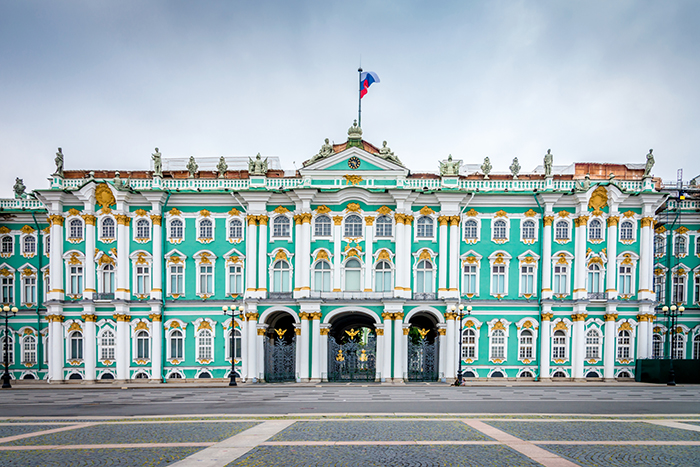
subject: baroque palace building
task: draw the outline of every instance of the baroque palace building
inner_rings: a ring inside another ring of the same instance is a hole
[[[516,158],[509,174],[492,174],[488,158],[480,167],[449,159],[440,163],[440,174],[411,173],[385,144],[380,149],[362,139],[362,131],[355,123],[343,144],[326,144],[299,170],[289,171],[268,167],[275,161],[258,156],[231,170],[242,158],[221,158],[218,165],[202,171],[193,157],[186,165],[154,153],[152,170],[131,172],[64,170],[60,148],[49,188],[26,194],[19,179],[14,199],[0,200],[0,273],[2,302],[9,317],[8,350],[11,378],[49,381],[224,378],[230,375],[232,360],[244,381],[451,381],[461,367],[465,377],[538,379],[633,378],[636,359],[669,356],[668,335],[673,335],[675,358],[700,358],[700,201],[666,189],[663,181],[651,177],[652,154],[645,164],[576,163],[568,167],[553,166],[551,153],[533,173],[522,173]],[[670,334],[660,306],[672,303],[687,308]]]

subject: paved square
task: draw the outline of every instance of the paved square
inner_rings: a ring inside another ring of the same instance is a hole
[[[0,438],[2,438],[19,435],[27,433],[37,432],[55,428],[59,428],[65,425],[34,425],[2,424],[0,427]]]
[[[615,421],[605,422],[587,421],[583,422],[577,421],[558,422],[554,421],[487,421],[486,423],[492,426],[523,440],[534,441],[550,440],[563,441],[567,440],[574,441],[700,441],[700,432],[689,431],[641,422],[629,422]]]
[[[700,446],[630,446],[624,445],[620,446],[600,445],[541,445],[541,447],[579,464],[583,466],[609,467],[626,466],[649,466],[660,467],[671,466],[682,467],[700,466]]]
[[[94,466],[142,466],[146,467],[167,465],[187,457],[202,449],[201,447],[172,447],[159,449],[145,448],[89,449],[47,450],[0,451],[0,464],[4,467],[39,467]]]

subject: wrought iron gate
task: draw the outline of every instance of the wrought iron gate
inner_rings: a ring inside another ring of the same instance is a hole
[[[408,377],[409,381],[437,381],[438,377],[439,338],[435,338],[432,343],[427,339],[425,330],[419,330],[420,336],[411,336],[408,341]]]
[[[296,338],[294,337],[289,341],[279,337],[268,337],[265,341],[265,356],[264,377],[266,382],[277,382],[296,381],[295,367],[296,357]]]
[[[353,337],[344,344],[339,344],[335,338],[330,338],[328,347],[329,351],[328,360],[328,381],[374,381],[376,376],[376,335],[370,334],[364,343],[360,342]]]

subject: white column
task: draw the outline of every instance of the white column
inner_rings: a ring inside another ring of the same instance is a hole
[[[640,247],[640,258],[638,299],[642,300],[647,299],[651,300],[653,295],[652,287],[653,265],[653,234],[652,230],[654,221],[652,217],[643,217],[640,222],[641,228],[640,238],[641,242]]]
[[[373,225],[376,218],[368,215],[365,219],[365,276],[365,284],[364,286],[365,292],[369,292],[373,291],[372,277],[374,260],[373,255],[374,229]]]
[[[248,381],[256,382],[258,377],[257,360],[257,347],[256,343],[257,335],[257,323],[258,317],[257,308],[257,304],[249,304],[247,309],[248,311],[245,315],[247,323],[248,340],[247,344],[248,350]]]
[[[404,277],[402,272],[406,267],[403,251],[404,251],[404,223],[405,215],[396,212],[395,217],[395,263],[396,267],[395,282],[395,290],[394,297],[403,297]]]
[[[128,309],[126,306],[117,304],[113,318],[117,321],[116,332],[116,350],[115,354],[116,360],[116,369],[117,375],[116,379],[123,381],[129,379],[129,357],[130,353],[129,324],[131,317],[128,313]]]
[[[550,363],[551,357],[550,353],[551,333],[551,321],[553,317],[550,304],[543,304],[542,307],[540,333],[540,351],[539,360],[540,364],[539,377],[539,381],[548,381],[550,378]]]
[[[309,377],[309,342],[310,344],[309,321],[310,318],[309,313],[301,312],[299,316],[301,320],[301,327],[300,325],[301,333],[300,339],[301,351],[300,356],[301,360],[300,371],[300,377],[302,381],[308,381]]]
[[[256,328],[256,332],[255,341],[257,361],[256,368],[258,373],[257,376],[257,380],[260,381],[264,378],[264,342],[267,325],[263,324],[257,324]]]
[[[159,382],[162,380],[163,330],[161,307],[160,303],[155,303],[151,305],[151,312],[148,316],[152,323],[151,328],[151,380],[154,382]]]
[[[303,253],[303,249],[301,231],[302,218],[300,214],[294,215],[294,237],[295,257],[295,261],[293,273],[293,282],[294,286],[293,290],[295,298],[299,298],[299,293],[301,290],[302,284],[303,270],[301,265]]]
[[[653,313],[653,306],[650,305],[648,311],[647,315],[649,324],[647,328],[647,347],[646,358],[652,358],[653,354],[653,333],[654,323],[655,317]]]
[[[241,361],[240,374],[241,380],[247,381],[249,377],[248,367],[249,369],[248,360],[248,325],[244,314],[240,314],[240,318],[241,346],[241,355],[237,357],[239,357]]]
[[[126,214],[119,214],[115,216],[117,221],[117,283],[115,297],[116,299],[129,300],[131,296],[129,279],[130,275],[129,253],[130,249],[129,245],[130,241],[129,234],[130,217]]]
[[[49,324],[49,345],[50,349],[49,358],[49,382],[60,382],[64,380],[64,358],[63,354],[64,346],[64,337],[62,324],[64,317],[58,313],[60,312],[60,307],[49,306],[47,317]]]
[[[295,369],[297,383],[301,381],[301,355],[302,351],[301,340],[301,323],[294,323],[295,339],[296,344],[295,349],[296,356]]]
[[[384,337],[383,367],[382,376],[383,381],[390,381],[392,376],[392,325],[393,313],[385,312],[381,314],[384,321]]]
[[[585,341],[585,333],[584,326],[587,315],[585,312],[585,305],[581,306],[575,304],[574,309],[575,313],[571,317],[574,322],[573,327],[572,358],[572,368],[573,378],[578,379],[584,379]]]
[[[648,315],[644,314],[638,314],[636,318],[637,318],[638,322],[637,337],[637,350],[636,354],[638,359],[642,359],[647,358],[648,338],[648,328],[649,326]]]
[[[410,323],[404,323],[403,326],[401,338],[402,360],[402,370],[404,381],[408,381],[408,334],[410,330]]]
[[[85,380],[90,381],[94,381],[96,377],[96,325],[97,317],[94,313],[94,304],[91,302],[84,302],[82,317],[84,321],[83,329],[84,341],[84,360]]]
[[[403,296],[407,298],[412,298],[412,287],[411,283],[412,263],[411,259],[412,243],[413,234],[412,233],[412,223],[415,218],[411,215],[407,215],[405,218],[405,222],[403,226],[404,232],[404,242],[402,254],[404,257],[404,266],[401,271],[403,274],[403,283],[404,291]]]
[[[587,297],[587,291],[585,286],[586,274],[586,255],[587,233],[586,235],[588,216],[582,214],[578,218],[574,219],[575,227],[575,258],[573,263],[574,271],[574,288],[573,299],[583,299]],[[586,207],[581,207],[583,213]]]
[[[312,350],[311,359],[311,379],[315,382],[320,382],[321,378],[321,369],[320,365],[321,355],[320,342],[321,338],[320,331],[320,326],[321,312],[310,313],[312,327],[311,334],[311,352]]]
[[[59,214],[49,216],[51,224],[50,237],[50,249],[49,260],[50,268],[49,275],[50,289],[48,295],[49,300],[63,300],[65,295],[64,286],[63,244],[64,240],[63,230],[64,218]]]
[[[455,370],[456,363],[455,356],[456,351],[455,346],[456,337],[455,330],[455,313],[449,311],[445,313],[446,325],[445,363],[445,378],[450,381],[456,377]]]
[[[320,333],[320,357],[321,377],[322,381],[327,381],[328,373],[328,345],[329,325],[325,324],[321,326]],[[377,361],[377,366],[380,367],[384,361],[378,358]]]
[[[608,303],[606,308],[604,332],[604,380],[613,380],[614,378],[615,357],[616,347],[615,348],[616,338],[615,325],[618,316],[616,312],[616,305],[613,303]]]
[[[268,238],[268,232],[267,234],[269,217],[265,215],[258,216],[259,226],[259,245],[258,250],[257,287],[258,297],[266,297],[267,290],[268,266],[267,268],[268,260],[267,252]]]
[[[449,258],[449,287],[450,295],[457,298],[460,294],[459,293],[460,255],[460,232],[459,225],[460,217],[455,215],[450,217],[449,240]]]
[[[341,253],[341,225],[343,220],[343,216],[334,216],[333,219],[334,223],[333,230],[333,246],[334,250],[333,257],[333,292],[341,292],[341,264],[342,260]]]
[[[438,298],[441,298],[445,297],[448,290],[447,286],[448,264],[448,226],[449,216],[440,216],[438,219],[439,225],[438,236],[439,234],[438,273]]]
[[[551,287],[551,272],[552,264],[551,260],[552,256],[552,226],[553,218],[552,213],[547,213],[543,220],[543,238],[541,239],[543,247],[542,252],[542,260],[540,266],[542,269],[542,299],[551,299],[553,294]]]
[[[247,273],[246,288],[245,297],[255,297],[256,295],[257,273],[256,262],[257,254],[257,220],[258,216],[248,215],[247,217],[248,225],[246,243],[246,260],[245,264]],[[247,376],[251,376],[250,372],[248,372]]]
[[[151,215],[153,236],[152,249],[152,255],[153,259],[152,266],[152,280],[150,296],[151,300],[160,300],[163,295],[162,286],[163,288],[163,262],[162,239],[162,216],[158,210],[156,213]],[[160,378],[160,371],[158,374],[158,378]],[[158,203],[158,208],[161,208]]]
[[[446,324],[438,324],[439,346],[438,375],[441,381],[446,381],[445,371],[446,347]]]
[[[403,341],[406,337],[403,333],[403,312],[398,312],[393,314],[394,322],[394,362],[393,381],[403,381],[404,374],[403,373],[404,366]]]
[[[618,213],[611,208],[610,216],[607,220],[607,251],[606,278],[606,291],[608,299],[616,299],[617,297],[616,279],[617,275],[617,234],[617,228],[619,220]]]
[[[310,235],[310,231],[312,215],[311,213],[302,213],[301,236],[298,240],[301,242],[302,250],[302,254],[296,258],[296,263],[300,267],[296,270],[301,273],[300,286],[300,297],[310,297],[310,244],[311,240]]]
[[[83,297],[85,299],[94,299],[96,292],[95,284],[96,276],[95,253],[95,229],[96,219],[94,215],[90,213],[82,216],[85,224],[85,271]]]

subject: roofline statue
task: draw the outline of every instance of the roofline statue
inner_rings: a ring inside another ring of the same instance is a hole
[[[152,154],[152,158],[154,162],[154,176],[161,177],[162,177],[162,156],[157,147],[155,149],[155,153]]]
[[[653,154],[653,149],[650,149],[649,152],[646,157],[646,162],[644,171],[643,178],[646,178],[651,176],[650,172],[653,167],[655,163],[655,160]]]
[[[63,177],[64,175],[64,156],[62,153],[62,148],[59,147],[55,159],[56,170],[54,174],[52,175],[58,175],[56,176]]]
[[[259,152],[255,159],[249,158],[248,167],[249,175],[259,175],[266,176],[268,169],[268,160],[266,157],[263,161]]]

